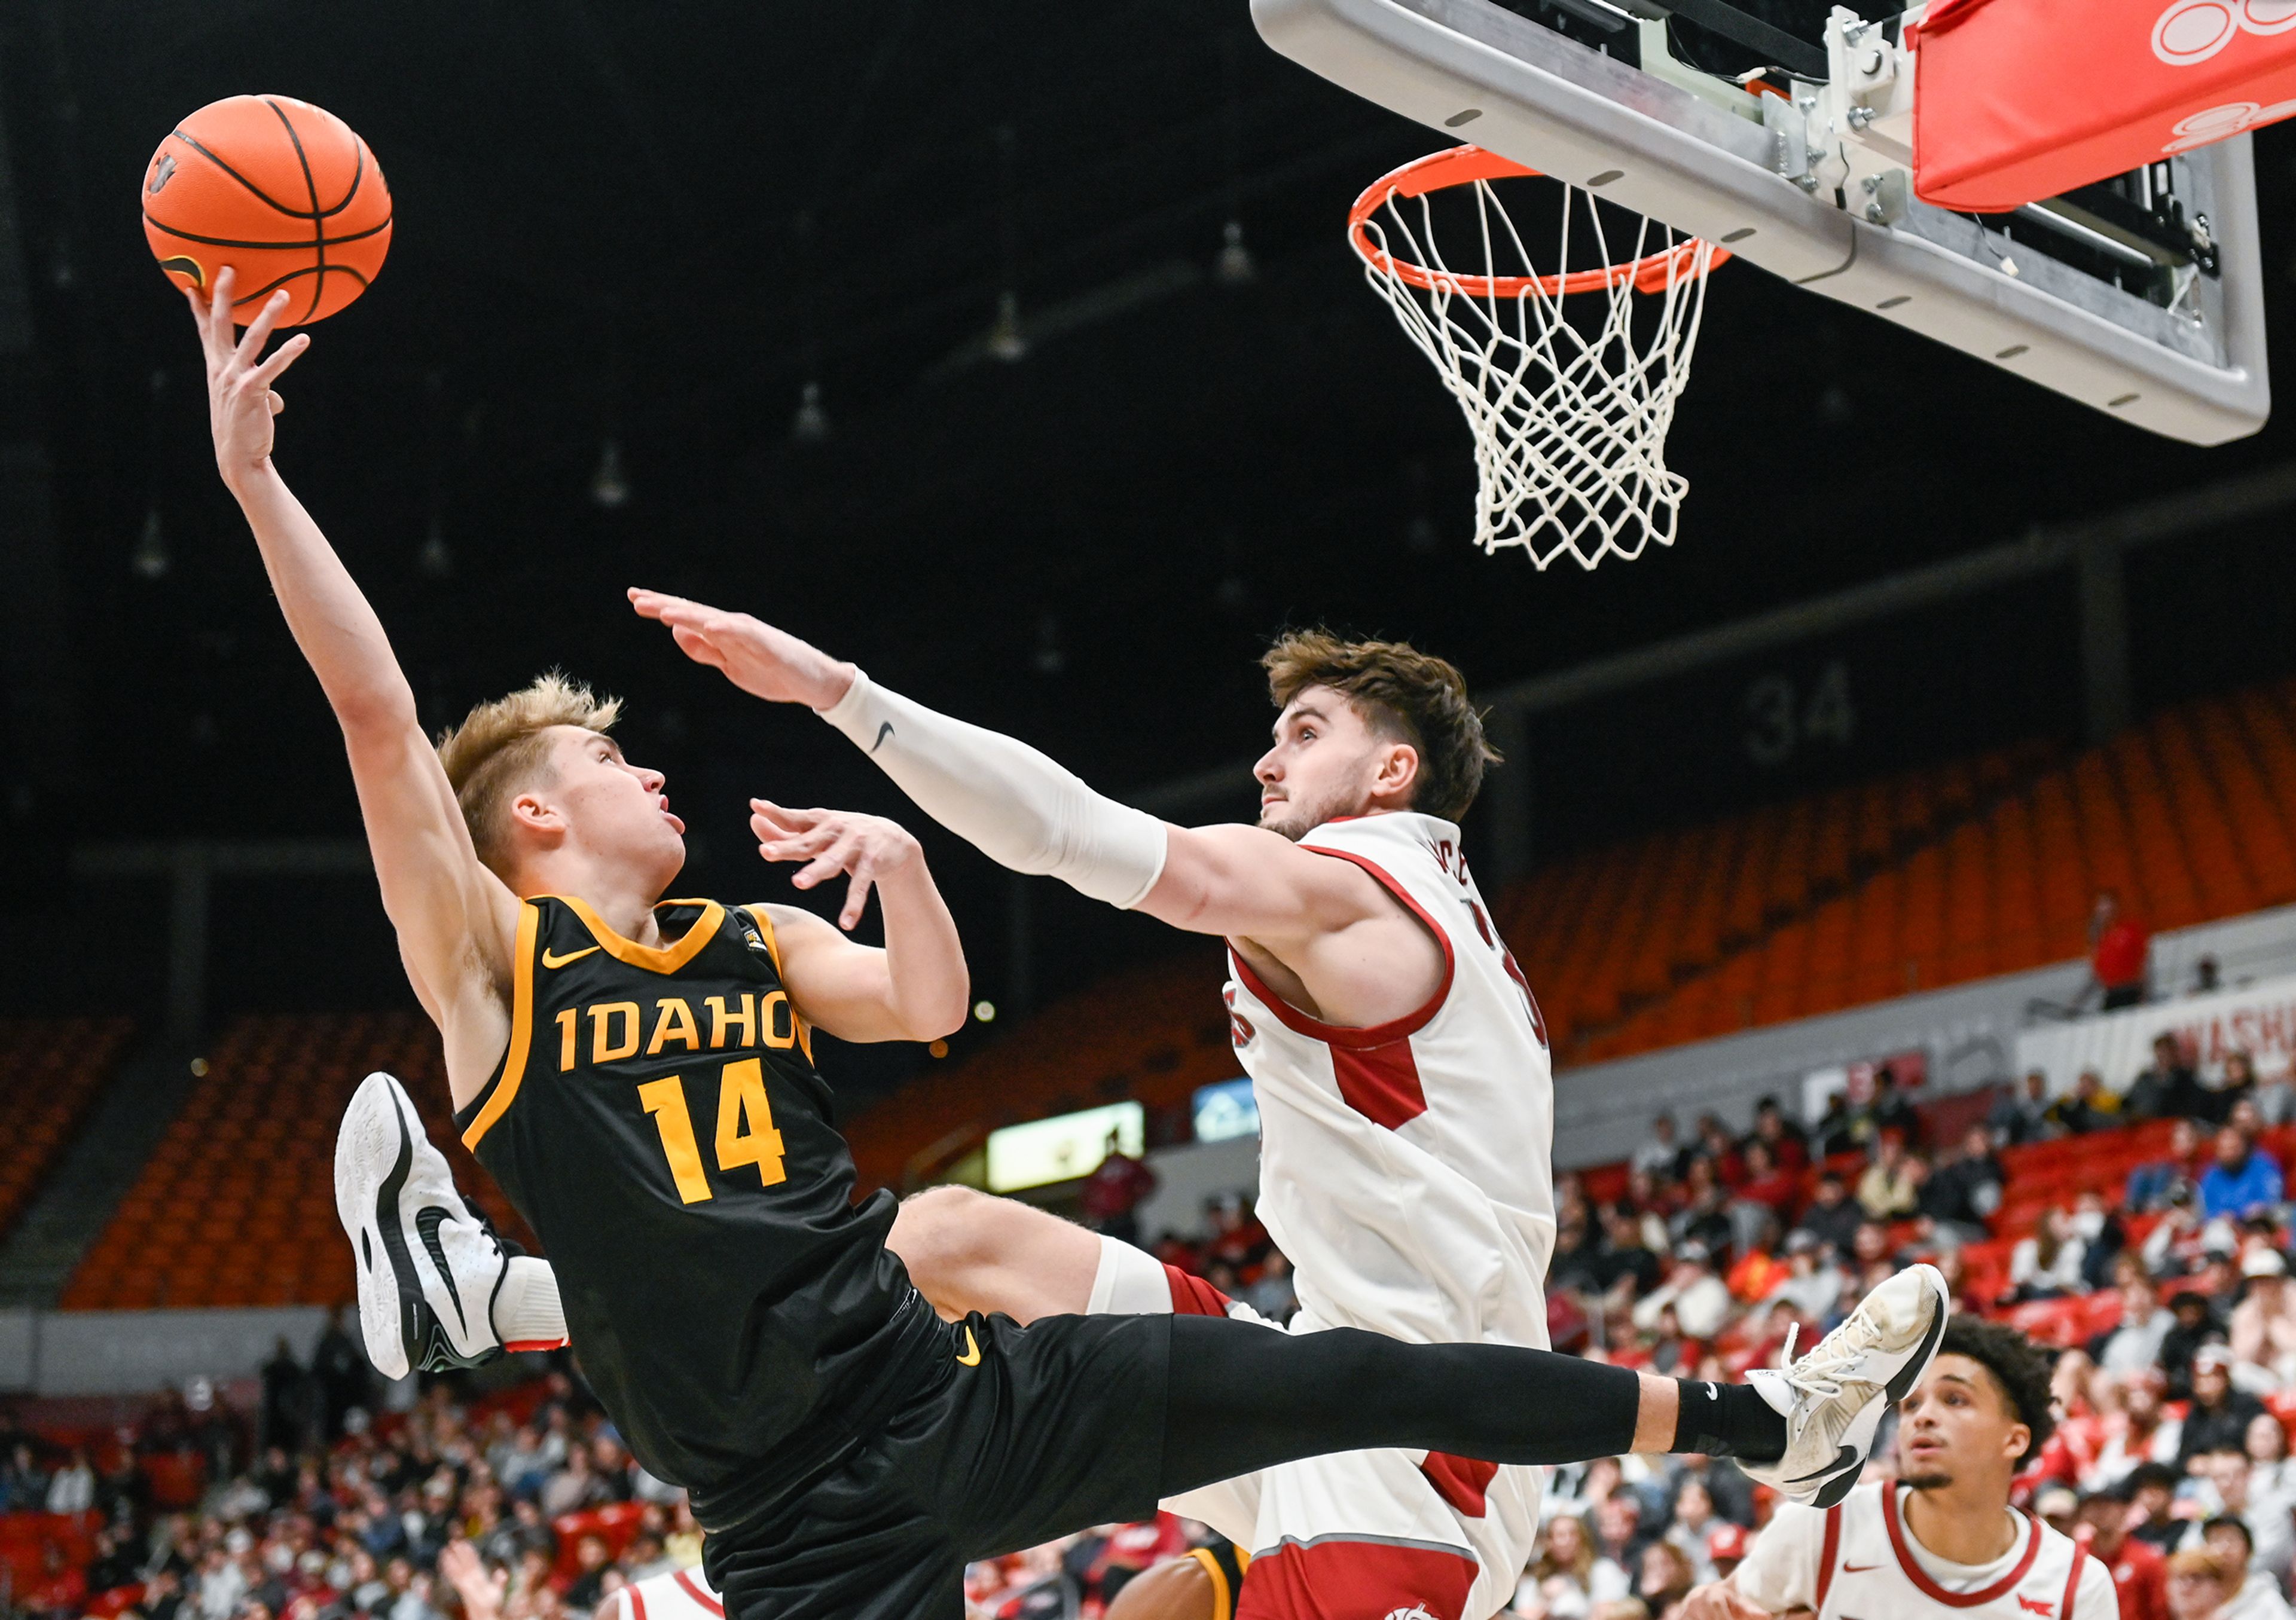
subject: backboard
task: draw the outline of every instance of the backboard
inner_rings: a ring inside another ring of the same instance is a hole
[[[1912,94],[1918,53],[1900,48],[1897,18],[1870,22],[1835,6],[1822,48],[1741,18],[1760,67],[1738,80],[1689,66],[1669,44],[1668,15],[1709,23],[1735,12],[1724,0],[1522,0],[1522,12],[1484,0],[1250,0],[1255,24],[1271,47],[1366,100],[1718,244],[1798,286],[1864,310],[2168,438],[2213,445],[2255,432],[2270,412],[2252,160],[2248,135],[2176,155],[2106,184],[2000,215],[1962,214],[1926,205],[1911,194]]]

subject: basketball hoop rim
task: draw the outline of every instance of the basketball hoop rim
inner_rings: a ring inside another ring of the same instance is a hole
[[[1520,299],[1535,288],[1549,298],[1611,288],[1629,280],[1639,292],[1656,293],[1684,279],[1702,275],[1733,257],[1727,250],[1691,236],[1666,250],[1620,264],[1547,275],[1492,276],[1436,271],[1396,257],[1372,240],[1372,218],[1392,200],[1497,178],[1536,177],[1544,173],[1470,143],[1429,154],[1396,168],[1370,185],[1357,198],[1349,216],[1349,242],[1369,267],[1424,291],[1449,293],[1480,299]]]

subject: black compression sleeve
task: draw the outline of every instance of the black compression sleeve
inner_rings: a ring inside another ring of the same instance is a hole
[[[1165,1447],[1160,1494],[1167,1495],[1303,1456],[1372,1448],[1424,1449],[1503,1463],[1551,1465],[1622,1453],[1632,1448],[1639,1410],[1639,1379],[1633,1370],[1547,1352],[1488,1345],[1414,1346],[1365,1331],[1340,1329],[1294,1336],[1221,1318],[1179,1315],[1172,1322]]]

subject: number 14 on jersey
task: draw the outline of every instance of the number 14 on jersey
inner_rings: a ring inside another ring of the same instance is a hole
[[[753,1058],[726,1064],[719,1077],[715,1154],[721,1174],[755,1165],[764,1188],[785,1180],[783,1137],[774,1127],[760,1060]],[[639,1085],[636,1095],[645,1112],[653,1118],[681,1202],[690,1205],[709,1200],[715,1196],[703,1166],[682,1076],[669,1076]]]

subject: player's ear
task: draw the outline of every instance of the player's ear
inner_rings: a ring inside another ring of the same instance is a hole
[[[566,829],[562,813],[546,802],[538,793],[530,790],[515,796],[509,804],[507,811],[512,827],[522,835],[541,835],[551,838],[562,835]]]
[[[1409,742],[1393,741],[1387,744],[1382,752],[1376,780],[1376,788],[1383,793],[1407,802],[1416,787],[1421,763],[1417,749]]]
[[[2030,1427],[2021,1421],[2010,1425],[2004,1436],[2003,1445],[2004,1455],[2013,1467],[2017,1466],[2031,1446],[2032,1432]]]

